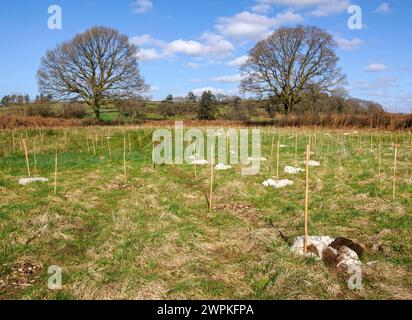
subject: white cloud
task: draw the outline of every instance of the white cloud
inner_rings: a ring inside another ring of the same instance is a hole
[[[264,10],[265,6],[286,6],[295,10],[309,10],[311,15],[319,17],[328,16],[332,14],[339,14],[345,12],[352,2],[349,0],[257,0],[256,8]]]
[[[388,13],[391,9],[389,3],[382,3],[375,11],[374,9],[374,13],[383,14],[384,14]]]
[[[136,45],[136,46],[153,45],[159,47],[163,47],[167,45],[167,43],[161,40],[156,39],[151,36],[152,35],[146,34],[144,35],[132,37],[130,40],[131,43]]]
[[[228,62],[227,63],[228,66],[237,67],[238,67],[246,63],[250,56],[244,55]]]
[[[242,76],[240,74],[236,74],[236,75],[223,76],[217,77],[213,77],[210,79],[217,82],[226,83],[237,83],[241,81],[242,80]]]
[[[191,40],[185,41],[187,40],[179,39],[174,41],[169,44],[165,50],[167,54],[179,53],[183,53],[192,56],[219,55],[226,55],[235,49],[234,45],[222,37],[222,36],[208,32],[205,32],[201,37],[202,43],[198,41]]]
[[[329,16],[333,14],[340,14],[344,12],[349,8],[351,4],[349,0],[336,0],[332,1],[328,1],[327,3],[320,5],[314,10],[310,13],[314,16],[319,17],[324,17]]]
[[[370,72],[382,72],[387,70],[389,68],[386,65],[382,64],[371,64],[366,67],[365,66],[365,71]]]
[[[137,54],[138,58],[142,61],[147,61],[164,58],[164,56],[163,54],[158,52],[157,50],[153,48],[144,49],[140,48]]]
[[[234,45],[229,41],[225,39],[220,35],[213,33],[209,32],[205,32],[201,37],[202,40],[205,41],[205,48],[206,54],[226,55],[235,49]]]
[[[355,38],[351,40],[347,39],[337,36],[335,36],[335,40],[338,45],[340,49],[350,51],[358,48],[364,44],[364,41],[358,38]]]
[[[160,90],[161,89],[157,86],[150,86],[150,91],[152,92],[156,92]]]
[[[220,35],[209,32],[205,32],[198,40],[190,40],[178,39],[168,43],[164,41],[153,38],[151,35],[147,34],[133,37],[130,42],[140,47],[153,46],[148,48],[141,48],[138,56],[143,60],[150,60],[170,57],[176,54],[184,54],[195,57],[214,56],[224,57],[236,49],[234,45]]]
[[[168,54],[181,53],[182,53],[193,56],[198,56],[203,54],[204,52],[204,47],[201,43],[197,41],[189,40],[188,41],[181,39],[179,39],[172,42],[167,46],[166,51]]]
[[[262,15],[245,11],[230,17],[219,17],[215,27],[220,33],[226,37],[241,39],[242,38],[253,40],[261,39],[267,36],[273,28],[290,23],[301,23],[303,20],[302,16],[291,11],[278,14],[272,18]]]
[[[210,91],[215,95],[221,94],[226,95],[239,95],[239,90],[237,89],[230,89],[226,90],[209,86],[201,88],[198,88],[191,90],[196,96],[201,96],[203,92],[208,91]]]
[[[140,14],[145,13],[153,9],[154,6],[152,1],[150,0],[137,0],[136,2],[131,5],[135,14]]]

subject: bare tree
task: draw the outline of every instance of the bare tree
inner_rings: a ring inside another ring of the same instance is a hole
[[[242,90],[256,93],[261,96],[273,97],[282,104],[286,113],[290,112],[297,103],[301,102],[304,97],[315,91],[320,92],[331,92],[342,85],[345,81],[345,77],[337,66],[338,58],[335,53],[336,43],[330,34],[316,27],[308,27],[299,26],[292,28],[280,28],[265,40],[260,41],[251,51],[249,59],[242,67],[243,78],[241,86]]]
[[[137,47],[129,43],[128,37],[111,28],[101,27],[95,27],[77,35],[70,41],[60,44],[55,50],[49,50],[42,60],[38,75],[38,83],[40,92],[45,95],[52,95],[54,100],[81,100],[93,108],[96,118],[100,119],[100,108],[105,104],[118,99],[135,98],[141,95],[147,88],[138,68],[137,59]]]

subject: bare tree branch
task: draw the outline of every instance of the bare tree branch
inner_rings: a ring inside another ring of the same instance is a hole
[[[255,93],[261,96],[276,97],[284,107],[286,113],[290,112],[296,104],[300,102],[309,94],[315,90],[319,92],[328,93],[332,92],[343,85],[345,81],[345,77],[337,66],[338,58],[335,53],[336,43],[330,34],[316,27],[308,27],[298,26],[294,28],[283,28],[279,29],[266,39],[261,41],[251,50],[249,59],[241,68],[243,75],[241,86],[242,91]]]
[[[57,100],[82,100],[92,107],[96,117],[100,119],[100,110],[101,106],[114,100],[119,99],[140,97],[147,90],[147,86],[140,74],[137,58],[137,47],[129,43],[128,37],[111,28],[101,27],[95,27],[77,35],[72,40],[61,44],[55,50],[49,50],[42,59],[40,68],[37,75],[40,92],[45,95],[50,95]]]

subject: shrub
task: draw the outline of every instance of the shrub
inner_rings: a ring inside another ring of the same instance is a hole
[[[55,111],[55,116],[67,119],[80,119],[84,118],[87,114],[86,108],[84,104],[76,103],[67,103],[69,104],[64,104],[59,106]]]
[[[51,105],[52,104],[40,103],[36,103],[27,106],[23,108],[23,111],[24,115],[29,116],[54,117],[56,115],[55,114]]]
[[[145,101],[137,100],[133,100],[127,99],[129,100],[117,100],[114,104],[114,105],[118,110],[120,114],[123,118],[128,117],[134,120],[138,118],[142,117],[142,111],[145,109],[146,105]]]

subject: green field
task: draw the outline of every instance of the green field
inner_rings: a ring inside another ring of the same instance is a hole
[[[209,191],[210,166],[198,167],[195,179],[193,165],[152,166],[151,130],[138,128],[95,128],[1,131],[0,140],[0,299],[311,299],[412,299],[412,189],[411,178],[412,136],[407,133],[346,132],[333,130],[330,137],[325,130],[266,129],[262,137],[263,156],[267,158],[258,176],[242,177],[239,165],[232,170],[215,173],[213,210],[209,211],[205,196]],[[298,135],[298,160],[303,162],[308,139],[312,141],[313,159],[321,162],[321,166],[310,170],[309,234],[349,238],[367,247],[363,259],[363,290],[353,291],[346,286],[347,275],[314,260],[293,255],[276,229],[282,230],[290,239],[303,234],[305,174],[289,176],[283,172],[284,165],[293,165],[295,157],[294,134]],[[287,147],[280,150],[280,177],[294,180],[294,185],[278,190],[262,187],[262,181],[274,177],[276,168],[276,151],[272,153],[272,142],[279,139]],[[27,175],[25,155],[22,149],[22,139],[28,138],[29,163],[32,176],[47,177],[51,182],[19,186],[18,180]],[[61,266],[63,273],[63,289],[48,290],[48,268],[53,265]],[[396,199],[392,199],[394,152],[394,140],[400,144],[397,162]],[[58,148],[57,194],[54,195],[54,165],[56,144]],[[123,160],[124,137],[126,137],[127,182],[125,183]],[[378,149],[381,149],[381,174],[379,170]],[[111,158],[107,142],[110,135]]]

